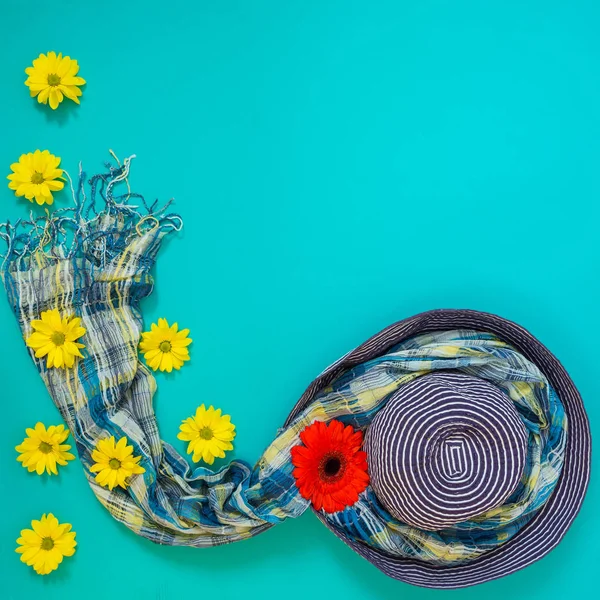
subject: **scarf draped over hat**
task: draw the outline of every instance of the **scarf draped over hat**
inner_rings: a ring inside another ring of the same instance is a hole
[[[167,212],[167,207],[145,206],[143,199],[128,192],[118,196],[114,190],[128,177],[129,160],[124,165],[90,179],[88,195],[83,174],[76,191],[76,206],[14,225],[6,224],[1,234],[8,246],[2,273],[7,294],[24,338],[31,334],[31,322],[45,310],[58,309],[62,314],[77,315],[86,329],[84,356],[73,369],[49,369],[30,352],[53,400],[72,433],[86,477],[96,496],[115,518],[140,535],[160,544],[206,547],[249,538],[290,517],[299,517],[309,505],[296,488],[289,450],[299,442],[299,433],[314,421],[335,419],[364,431],[396,390],[431,372],[456,372],[482,379],[502,390],[513,402],[527,433],[527,451],[524,470],[518,486],[503,505],[469,520],[435,531],[426,531],[399,521],[385,509],[370,486],[355,505],[324,517],[328,525],[343,532],[348,539],[394,556],[414,558],[436,565],[460,564],[482,555],[514,537],[545,504],[561,475],[568,423],[559,398],[541,371],[517,350],[490,333],[468,329],[418,334],[386,350],[383,354],[340,373],[301,410],[296,410],[253,467],[238,459],[216,472],[204,467],[193,468],[172,446],[161,440],[153,406],[156,383],[148,368],[139,360],[138,348],[142,327],[139,301],[150,294],[154,283],[150,274],[163,237],[181,226],[179,216]],[[132,478],[129,488],[108,490],[96,483],[91,454],[100,439],[111,437],[128,439],[146,472]]]

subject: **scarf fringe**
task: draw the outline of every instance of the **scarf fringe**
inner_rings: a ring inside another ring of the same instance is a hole
[[[17,271],[27,271],[33,264],[38,269],[66,259],[84,258],[100,269],[122,254],[135,237],[153,233],[158,241],[168,231],[179,231],[184,223],[179,215],[167,212],[172,200],[160,207],[157,200],[149,205],[140,194],[130,192],[128,179],[131,162],[135,154],[116,167],[106,162],[107,173],[92,176],[87,183],[90,191],[86,195],[86,176],[80,167],[77,188],[66,171],[75,204],[36,216],[31,210],[29,219],[19,219],[13,224],[8,221],[0,224],[0,236],[6,244],[6,252],[0,255],[2,259],[2,275]],[[127,193],[115,194],[115,188],[122,183],[127,184]]]

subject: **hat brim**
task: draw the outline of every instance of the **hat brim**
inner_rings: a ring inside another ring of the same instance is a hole
[[[386,574],[396,579],[422,587],[451,589],[471,586],[505,576],[523,568],[543,557],[559,543],[578,513],[584,498],[590,478],[591,438],[589,423],[579,392],[558,359],[542,344],[521,326],[495,315],[469,310],[440,309],[422,313],[389,326],[334,363],[312,382],[295,406],[286,423],[290,422],[313,400],[317,393],[350,368],[385,353],[388,349],[406,339],[421,333],[457,329],[471,329],[492,333],[515,347],[542,371],[556,391],[563,404],[568,420],[568,433],[563,470],[553,494],[535,517],[509,542],[472,561],[458,566],[446,567],[433,566],[415,560],[395,557],[348,539],[341,530],[331,527],[319,512],[315,511],[317,515],[340,539]]]

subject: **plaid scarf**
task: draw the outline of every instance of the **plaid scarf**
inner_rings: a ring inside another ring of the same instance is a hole
[[[0,227],[0,235],[9,245],[2,268],[3,283],[24,338],[31,334],[31,321],[50,308],[79,316],[86,331],[84,356],[73,369],[50,369],[29,350],[53,400],[72,433],[85,474],[96,496],[115,518],[140,535],[160,544],[204,547],[238,541],[255,535],[288,518],[300,516],[309,505],[299,494],[291,471],[290,448],[299,443],[299,433],[313,421],[336,419],[363,431],[393,392],[415,378],[433,371],[450,369],[486,379],[505,391],[513,400],[529,432],[528,460],[521,483],[503,507],[444,531],[425,532],[400,523],[385,511],[369,487],[354,506],[327,516],[328,522],[352,539],[396,556],[413,557],[436,564],[453,564],[474,558],[508,540],[534,516],[552,492],[561,473],[567,423],[560,401],[539,369],[512,348],[488,333],[457,331],[421,335],[401,343],[386,354],[345,372],[325,390],[278,435],[254,466],[236,460],[217,472],[203,467],[194,468],[171,446],[161,440],[152,404],[156,383],[148,368],[138,359],[138,346],[143,324],[138,302],[152,292],[153,282],[150,273],[164,235],[181,228],[181,219],[165,207],[147,206],[141,197],[128,191],[117,195],[118,186],[127,184],[130,160],[122,165],[90,179],[87,195],[83,172],[74,191],[75,207],[58,210],[49,215]],[[96,484],[91,453],[101,438],[127,436],[146,471],[132,478],[129,488],[109,490]]]

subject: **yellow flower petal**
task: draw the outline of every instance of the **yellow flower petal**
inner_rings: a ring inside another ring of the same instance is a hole
[[[63,95],[58,88],[54,87],[50,89],[49,98],[49,102],[52,109],[55,110],[62,101],[63,99]]]
[[[96,480],[99,485],[107,487],[107,480],[110,473],[110,469],[106,468],[104,469],[99,470],[96,476]]]
[[[72,60],[67,55],[56,67],[56,74],[62,78],[64,78],[68,73],[70,69]]]
[[[163,371],[171,372],[173,367],[172,358],[172,357],[171,353],[164,352],[161,359],[160,370]]]

